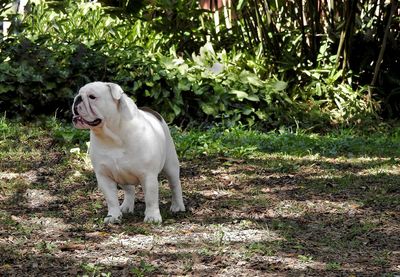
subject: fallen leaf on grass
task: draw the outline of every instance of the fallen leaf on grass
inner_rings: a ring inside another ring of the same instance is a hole
[[[101,232],[97,231],[95,232],[87,233],[86,232],[85,237],[90,238],[105,237],[109,235],[107,232]]]

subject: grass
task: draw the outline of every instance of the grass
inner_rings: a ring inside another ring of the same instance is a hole
[[[318,134],[283,129],[264,133],[240,127],[228,129],[188,130],[172,129],[181,162],[182,182],[188,212],[174,216],[168,211],[170,195],[167,183],[162,179],[160,192],[161,210],[165,222],[161,225],[143,224],[144,203],[142,190],[138,187],[135,213],[124,218],[123,225],[106,226],[101,222],[106,213],[104,198],[98,190],[87,154],[88,132],[76,130],[70,125],[51,118],[39,123],[24,124],[2,118],[0,124],[0,270],[6,274],[33,275],[117,276],[122,275],[146,276],[153,275],[242,275],[257,276],[266,274],[320,276],[394,276],[400,273],[399,263],[400,171],[400,128],[383,128],[364,131],[347,129]]]

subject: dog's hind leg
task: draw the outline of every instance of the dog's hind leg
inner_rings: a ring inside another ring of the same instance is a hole
[[[150,223],[161,223],[162,220],[159,208],[159,189],[158,178],[157,174],[151,174],[151,173],[142,177],[140,181],[143,187],[144,192],[145,196],[145,206],[146,204],[145,213],[145,217],[144,221]]]
[[[172,191],[172,201],[170,209],[172,212],[176,212],[185,211],[185,207],[183,202],[182,191],[180,180],[180,175],[179,162],[174,148],[170,148],[170,152],[167,156],[167,158],[164,166],[163,171],[168,179],[169,185]]]

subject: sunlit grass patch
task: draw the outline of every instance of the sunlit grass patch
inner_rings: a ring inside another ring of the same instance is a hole
[[[400,149],[399,130],[395,128],[387,132],[387,135],[383,136],[378,133],[366,133],[354,131],[339,130],[325,135],[302,132],[293,132],[284,129],[265,133],[256,130],[250,131],[242,127],[235,127],[231,129],[220,129],[216,128],[205,131],[200,131],[193,130],[186,132],[174,131],[175,140],[182,155],[190,156],[201,153],[206,155],[215,154],[224,154],[228,156],[241,157],[249,157],[263,153],[272,153],[287,154],[293,156],[304,156],[317,155],[329,157],[345,157],[347,158],[369,156],[374,157],[383,157],[387,156],[392,157],[400,156]]]

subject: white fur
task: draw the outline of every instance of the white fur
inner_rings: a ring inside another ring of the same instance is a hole
[[[159,207],[159,191],[158,174],[162,171],[166,174],[172,191],[172,199],[171,212],[185,211],[179,177],[179,163],[174,144],[167,125],[164,120],[159,119],[151,113],[140,110],[130,98],[124,94],[119,85],[111,83],[95,82],[88,84],[81,88],[78,95],[75,99],[73,109],[77,109],[78,113],[84,120],[74,122],[76,128],[90,129],[90,155],[99,187],[104,194],[108,207],[108,216],[104,219],[105,223],[115,223],[119,222],[123,213],[131,213],[134,209],[134,186],[140,182],[144,190],[146,208],[144,222],[162,222]],[[121,207],[117,197],[117,183],[124,191],[124,199]],[[101,123],[96,126],[91,126],[86,123],[101,118]],[[81,95],[83,101],[76,105],[76,98]],[[96,99],[91,99],[88,95],[92,95]]]

